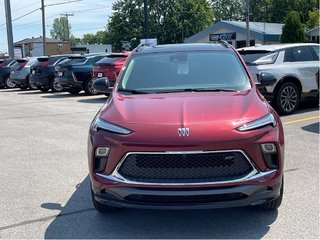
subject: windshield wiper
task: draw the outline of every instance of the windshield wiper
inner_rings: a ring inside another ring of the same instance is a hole
[[[196,89],[192,89],[191,91],[198,92],[237,92],[239,91],[235,89],[223,88],[194,88]]]
[[[142,91],[138,90],[132,89],[118,88],[119,93],[120,92],[123,92],[135,94],[148,94],[149,92]]]

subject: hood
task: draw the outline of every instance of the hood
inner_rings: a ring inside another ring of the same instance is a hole
[[[263,116],[269,112],[268,105],[257,93],[255,88],[243,93],[219,92],[196,92],[157,94],[131,95],[125,95],[114,93],[113,97],[109,103],[101,109],[100,116],[103,119],[110,122],[132,130],[136,134],[144,134],[147,136],[154,136],[154,132],[159,136],[163,135],[168,137],[168,132],[172,132],[173,136],[177,137],[178,128],[186,127],[190,129],[190,136],[201,139],[209,138],[217,134],[221,137],[230,138],[231,132],[239,134],[235,129],[245,123]]]

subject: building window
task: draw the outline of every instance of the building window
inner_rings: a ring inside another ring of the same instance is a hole
[[[58,44],[58,48],[59,50],[63,50],[63,44]]]

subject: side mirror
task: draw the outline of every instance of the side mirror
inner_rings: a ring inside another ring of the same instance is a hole
[[[261,73],[257,74],[258,81],[260,82],[259,87],[264,87],[273,85],[277,81],[276,77],[272,74],[268,72],[259,72]]]
[[[106,93],[110,94],[114,88],[110,87],[110,83],[108,79],[104,77],[102,78],[97,78],[99,79],[94,80],[93,84],[93,88],[99,93]]]

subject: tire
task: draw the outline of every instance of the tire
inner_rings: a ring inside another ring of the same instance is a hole
[[[275,105],[278,111],[283,114],[292,114],[298,107],[300,103],[300,95],[299,91],[297,87],[294,83],[290,82],[285,82],[280,88],[277,92],[276,95],[275,101]]]
[[[99,93],[93,88],[93,80],[92,78],[88,78],[83,84],[83,88],[87,96],[88,95],[95,95]]]
[[[109,206],[105,204],[103,204],[95,200],[94,194],[91,186],[91,195],[93,204],[95,208],[98,212],[105,213],[109,213],[118,211],[122,208],[120,208]]]
[[[280,191],[280,196],[275,199],[267,202],[261,205],[259,205],[259,208],[266,210],[275,210],[279,208],[282,202],[284,187],[284,179],[282,178],[281,186]]]
[[[62,86],[57,82],[55,78],[53,78],[51,79],[49,85],[50,83],[50,88],[52,92],[62,92],[63,90]]]
[[[27,88],[31,90],[37,90],[38,89],[36,85],[35,86],[34,82],[31,81],[30,74],[27,78]]]
[[[11,81],[9,76],[7,76],[6,78],[5,76],[4,82],[5,88],[9,88],[7,89],[11,88],[15,88],[16,86],[16,84]]]

